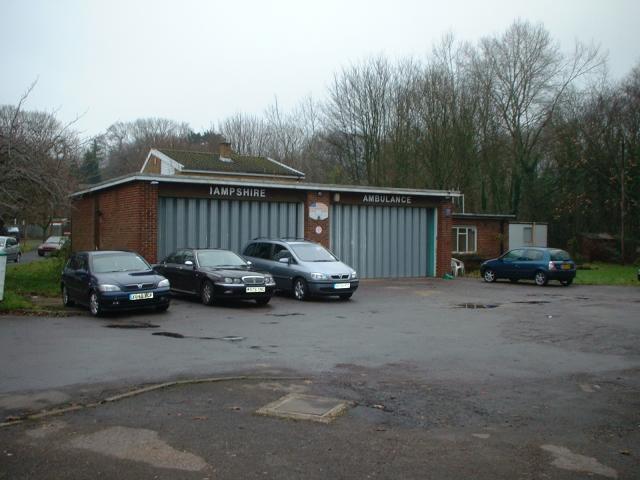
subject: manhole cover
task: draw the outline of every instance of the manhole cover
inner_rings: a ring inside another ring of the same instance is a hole
[[[490,309],[495,308],[499,306],[499,304],[492,304],[470,303],[461,303],[456,306],[457,308],[476,309]]]
[[[332,398],[298,394],[289,394],[257,410],[256,413],[262,415],[301,420],[307,420],[325,423],[329,423],[338,416],[345,412],[349,406],[349,402]]]

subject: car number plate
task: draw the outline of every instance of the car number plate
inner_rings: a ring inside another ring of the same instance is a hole
[[[246,287],[246,293],[264,293],[266,290],[267,289],[263,286],[261,287]]]
[[[563,264],[561,268],[564,270],[568,270],[571,269],[571,265],[569,264]]]
[[[139,300],[150,299],[154,296],[153,292],[145,292],[143,293],[138,293],[130,294],[129,296],[129,300]]]
[[[338,283],[334,284],[334,289],[346,289],[350,288],[350,283]]]

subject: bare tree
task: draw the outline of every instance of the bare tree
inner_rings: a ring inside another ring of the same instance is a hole
[[[510,147],[514,162],[511,174],[511,211],[517,215],[521,205],[523,188],[530,191],[541,156],[538,149],[542,133],[551,120],[556,109],[569,87],[581,77],[594,71],[604,64],[597,47],[576,43],[573,53],[569,56],[562,53],[557,43],[552,40],[547,30],[540,24],[534,25],[526,21],[517,20],[502,36],[484,38],[480,43],[480,52],[476,59],[476,73],[487,91],[491,92],[493,103],[502,127],[510,139]],[[532,212],[536,199],[529,199]]]
[[[116,122],[108,128],[105,135],[107,155],[107,160],[103,177],[112,177],[139,171],[149,150],[153,148],[181,148],[190,145],[191,130],[186,123],[160,118],[144,118],[129,122]]]

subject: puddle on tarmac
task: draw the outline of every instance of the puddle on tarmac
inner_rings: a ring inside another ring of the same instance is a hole
[[[491,304],[471,303],[463,303],[456,305],[455,308],[477,309],[489,309],[496,308],[500,305],[498,304]]]
[[[158,336],[164,336],[174,338],[185,338],[185,336],[181,334],[172,332],[155,332],[151,335]]]
[[[149,323],[145,322],[135,322],[137,323],[116,324],[118,323],[110,324],[106,325],[106,328],[114,328],[127,329],[150,328],[159,328],[159,325]]]
[[[303,313],[293,312],[293,313],[271,314],[264,314],[267,316],[279,317],[296,316],[301,316],[306,315]]]
[[[533,305],[542,304],[546,304],[551,303],[550,301],[546,300],[531,300],[527,301],[515,301],[511,303],[518,304],[535,304]]]
[[[187,338],[191,339],[212,340],[219,340],[232,342],[236,342],[240,341],[245,340],[245,337],[236,336],[214,337],[198,336],[194,336],[184,335],[179,333],[173,332],[166,332],[155,332],[151,335],[158,336],[163,336],[165,337],[182,339]]]

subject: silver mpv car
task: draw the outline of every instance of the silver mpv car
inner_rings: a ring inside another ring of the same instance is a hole
[[[291,292],[297,300],[304,300],[311,296],[337,296],[343,300],[349,299],[358,288],[359,282],[356,271],[347,265],[341,262],[330,252],[321,245],[306,240],[272,239],[257,238],[248,243],[243,250],[243,256],[252,262],[257,270],[264,271],[271,273],[276,283],[276,289]]]
[[[7,257],[7,261],[13,261],[17,263],[20,261],[22,253],[21,248],[19,243],[14,237],[10,236],[0,236],[0,252],[4,253]]]

